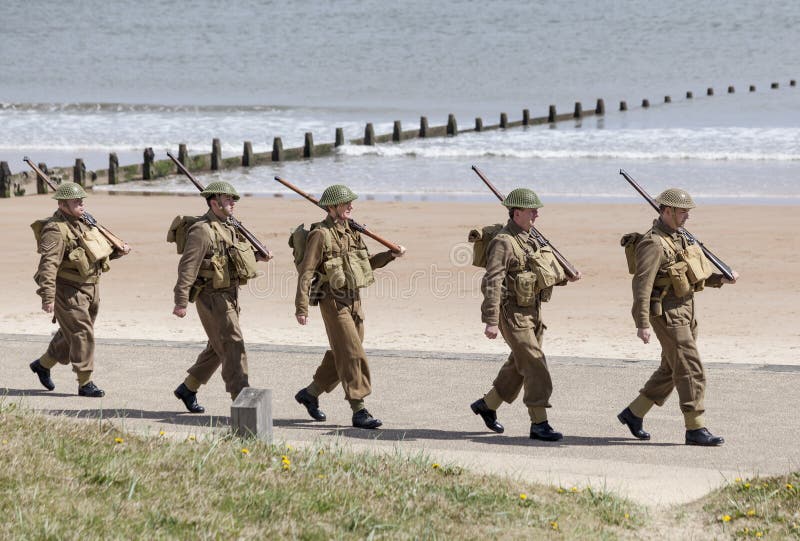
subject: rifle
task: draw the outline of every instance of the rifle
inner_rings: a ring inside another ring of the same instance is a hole
[[[122,254],[126,254],[125,247],[125,242],[105,227],[98,223],[96,219],[85,210],[80,220],[90,227],[96,227],[100,233],[104,236],[114,249]],[[57,185],[37,166],[26,156],[23,159],[33,170],[49,187],[55,191],[57,190]]]
[[[353,219],[349,219],[349,224],[352,229],[366,235],[387,247],[393,252],[397,253],[401,252],[401,247],[398,245],[389,241],[370,231],[364,225],[360,224]],[[319,203],[317,199],[291,183],[278,176],[274,176],[275,180],[303,197],[319,208]]]
[[[530,230],[530,234],[540,246],[550,246],[554,256],[569,278],[572,279],[578,275],[578,271],[558,250],[548,239],[546,239],[533,225]],[[505,196],[500,192],[495,187],[477,166],[473,165],[472,169],[481,179],[501,202],[505,199]]]
[[[273,258],[271,254],[264,244],[259,241],[250,231],[246,229],[242,223],[233,216],[228,217],[230,222],[244,237],[253,247],[258,254],[266,260]],[[192,183],[196,186],[198,190],[202,192],[205,188],[188,170],[185,166],[167,150],[167,155],[176,165],[181,173],[187,176]]]
[[[685,229],[682,226],[678,231],[686,240],[688,244],[698,244],[705,255],[720,271],[726,279],[734,281],[733,270],[718,257],[714,254],[700,241]],[[624,170],[620,168],[620,173],[638,193],[644,197],[657,212],[660,212],[658,203]]]

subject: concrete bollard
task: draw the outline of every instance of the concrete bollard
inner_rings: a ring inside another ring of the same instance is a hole
[[[84,188],[86,184],[86,168],[84,163],[82,159],[77,158],[74,165],[73,170],[73,182],[77,183]]]
[[[364,145],[373,146],[375,145],[375,137],[374,128],[372,123],[367,123],[365,127],[364,138]]]
[[[276,136],[273,141],[272,160],[274,162],[278,162],[283,160],[284,156],[284,151],[281,138]]]
[[[108,185],[113,185],[118,184],[119,180],[119,161],[116,153],[110,153],[109,156],[108,181]]]
[[[507,114],[505,113],[501,113],[500,116],[500,127],[504,129],[508,128],[508,121]]]
[[[671,97],[672,96],[666,95],[664,98],[664,103],[670,103],[672,102]]]
[[[256,438],[268,443],[272,443],[272,430],[273,422],[271,406],[272,392],[268,389],[258,389],[246,386],[239,394],[231,407],[231,430],[237,436],[243,438]]]
[[[312,132],[306,132],[304,140],[303,157],[306,158],[312,158],[314,154],[314,149],[313,136]]]
[[[772,83],[771,84],[771,89],[777,89],[779,88],[779,84],[778,82],[774,82]]]
[[[344,137],[343,128],[340,127],[335,129],[335,147],[343,146],[345,144]]]
[[[185,143],[180,143],[178,151],[178,159],[181,164],[188,168],[189,156],[187,146]],[[176,170],[177,173],[177,167]]]
[[[221,169],[222,161],[221,143],[217,137],[212,140],[211,163],[210,170],[217,170]]]
[[[420,120],[419,138],[424,138],[427,136],[428,130],[428,121],[427,117],[421,115]]]
[[[627,111],[628,109],[628,107],[626,101],[620,101],[619,111]]]
[[[554,105],[550,105],[548,111],[548,122],[553,124],[556,120],[556,106]]]
[[[447,136],[456,136],[458,133],[457,122],[454,114],[448,114],[447,131]]]
[[[394,121],[392,138],[393,142],[400,142],[402,139],[402,130],[401,121],[397,120]]]
[[[523,109],[522,116],[522,122],[523,126],[528,126],[530,123],[530,113],[529,109]]]
[[[687,91],[686,94],[686,98],[688,99],[692,99],[693,97],[693,92],[691,91]]]
[[[483,131],[483,125],[482,118],[480,117],[476,117],[475,120],[475,132],[479,132]]]
[[[754,85],[750,85],[749,88],[749,92],[755,92],[756,90],[756,86]]]
[[[605,113],[605,106],[604,101],[601,97],[600,99],[598,99],[596,103],[595,114],[598,115],[604,115]]]
[[[582,116],[582,106],[580,102],[575,102],[573,117],[579,120]]]
[[[149,147],[144,150],[143,157],[143,170],[142,176],[143,180],[149,180],[153,179],[154,168],[153,167],[154,157],[154,153],[153,148]]]
[[[649,99],[643,99],[642,104],[642,108],[649,108],[650,106]]]
[[[736,93],[735,92],[735,87],[733,85],[729,85],[728,88],[727,92],[730,94]]]
[[[712,87],[708,87],[707,90],[707,96],[713,96],[714,94],[714,89]]]
[[[251,141],[245,141],[243,147],[242,162],[242,166],[247,167],[254,165],[254,154]]]
[[[2,161],[0,164],[0,198],[10,198],[12,194],[12,187],[11,172],[7,161]]]
[[[44,178],[37,174],[36,184],[37,194],[47,194],[50,190],[49,186],[45,182]],[[38,165],[39,168],[44,174],[49,175],[49,172],[46,163],[40,162]]]

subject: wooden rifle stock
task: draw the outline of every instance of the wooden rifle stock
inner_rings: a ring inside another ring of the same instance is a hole
[[[237,219],[233,216],[229,216],[230,222],[254,248],[257,254],[268,260],[273,258],[266,246]],[[183,164],[168,151],[167,155],[175,164],[180,171],[196,186],[198,190],[202,192],[205,188],[186,168]]]
[[[689,244],[698,244],[705,255],[718,269],[726,279],[734,281],[733,270],[718,257],[714,254],[701,242],[689,232],[682,227],[677,231],[686,239]],[[658,203],[624,170],[620,168],[620,173],[637,192],[645,198],[656,211],[660,213]]]
[[[349,219],[349,226],[353,229],[368,236],[388,248],[393,252],[400,253],[401,249],[399,245],[387,240],[376,234],[368,230],[364,225],[360,224],[353,219]],[[279,176],[275,176],[274,179],[286,187],[292,190],[312,203],[319,208],[319,203],[317,199],[291,183],[292,182],[287,181]]]
[[[123,254],[126,253],[124,248],[125,242],[101,224],[89,213],[85,211],[79,220],[90,226],[96,227],[112,246],[115,250]],[[56,191],[58,187],[44,172],[27,157],[22,158],[44,182],[52,189]]]
[[[559,250],[532,225],[530,232],[540,246],[549,246],[551,249],[555,258],[564,270],[566,275],[570,278],[575,278],[578,274],[577,269],[562,255]],[[473,165],[472,169],[481,179],[501,202],[505,199],[505,196],[500,192],[495,187],[477,166]]]

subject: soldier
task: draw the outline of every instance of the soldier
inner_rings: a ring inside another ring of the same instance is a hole
[[[654,221],[652,228],[640,238],[635,234],[623,236],[623,245],[631,244],[634,261],[628,261],[632,273],[633,304],[632,313],[637,329],[637,335],[646,345],[651,340],[651,325],[662,347],[661,364],[642,388],[638,397],[618,415],[619,421],[627,426],[635,437],[642,440],[650,440],[650,434],[643,430],[643,418],[655,403],[661,407],[673,389],[677,390],[686,428],[685,441],[687,445],[717,446],[725,443],[723,438],[712,434],[707,430],[703,416],[704,410],[705,371],[696,346],[697,330],[694,308],[694,292],[702,290],[704,286],[720,287],[725,283],[735,283],[739,275],[734,271],[732,281],[719,274],[712,274],[711,265],[697,244],[691,244],[678,232],[688,218],[690,209],[696,206],[689,194],[682,189],[670,188],[661,193],[655,200],[659,205],[660,217]]]
[[[503,402],[512,403],[524,386],[523,401],[527,407],[531,421],[530,438],[546,441],[556,441],[562,439],[562,434],[553,430],[548,421],[546,408],[551,407],[549,401],[552,391],[552,384],[545,357],[541,348],[544,326],[541,316],[541,303],[549,300],[554,285],[564,285],[568,279],[548,247],[541,247],[529,233],[543,204],[531,189],[519,188],[510,192],[501,204],[509,209],[509,221],[488,244],[486,270],[481,287],[484,297],[481,309],[485,337],[495,340],[499,331],[511,349],[507,362],[502,366],[489,392],[482,398],[471,404],[472,411],[481,417],[490,430],[502,433],[505,427],[497,421],[496,410]],[[582,276],[579,272],[570,281],[577,281]]]
[[[208,338],[207,346],[198,356],[196,362],[187,370],[188,376],[174,391],[175,396],[181,400],[190,413],[204,413],[204,407],[198,404],[196,396],[200,386],[207,383],[218,367],[222,366],[221,374],[227,390],[234,400],[243,388],[248,387],[248,371],[245,347],[239,323],[238,287],[257,275],[256,262],[269,260],[255,253],[251,246],[231,223],[229,218],[233,216],[235,203],[240,197],[232,185],[223,181],[216,181],[209,184],[201,193],[206,199],[209,211],[191,224],[184,219],[173,222],[173,227],[188,229],[185,233],[185,245],[178,250],[183,252],[178,267],[178,278],[174,290],[174,316],[185,318],[188,302],[195,302],[200,319]]]
[[[323,422],[327,417],[319,408],[318,396],[324,392],[329,393],[341,382],[345,396],[353,411],[352,424],[356,428],[375,429],[382,425],[381,421],[373,417],[366,408],[364,400],[371,392],[371,382],[368,362],[362,345],[364,333],[364,317],[358,289],[373,284],[372,269],[381,268],[406,251],[401,245],[401,252],[386,251],[370,257],[360,233],[351,228],[349,222],[357,195],[344,185],[332,185],[324,190],[318,204],[329,213],[326,219],[314,227],[308,235],[304,256],[298,267],[299,277],[295,301],[297,322],[301,325],[307,325],[309,304],[319,304],[330,346],[326,352],[309,385],[298,392],[294,398],[305,407],[312,418]]]
[[[89,397],[101,397],[105,394],[92,380],[94,365],[94,324],[100,303],[99,282],[101,274],[109,270],[108,261],[129,253],[130,247],[124,243],[122,251],[115,250],[97,228],[81,220],[85,213],[84,199],[88,195],[78,183],[66,182],[59,185],[53,197],[58,203],[58,209],[50,218],[32,223],[37,242],[40,260],[34,279],[38,285],[37,293],[42,299],[42,311],[54,315],[53,322],[58,322],[59,328],[50,343],[46,353],[29,365],[47,390],[56,388],[51,378],[51,368],[57,364],[71,364],[78,380],[78,395]]]

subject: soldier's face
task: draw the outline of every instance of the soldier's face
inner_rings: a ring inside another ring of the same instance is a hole
[[[336,205],[334,213],[335,214],[334,218],[338,218],[340,220],[346,220],[350,218],[352,213],[353,207],[353,203],[351,202]]]
[[[73,217],[77,218],[81,218],[85,212],[83,199],[70,199],[66,200],[62,200],[59,205],[62,211],[63,212]]]
[[[665,217],[667,225],[674,229],[678,229],[683,227],[689,216],[689,209],[685,209],[670,207],[666,209]]]
[[[529,229],[533,226],[535,221],[538,216],[538,209],[520,209],[515,212],[515,216],[514,220],[521,228],[525,229]]]
[[[234,214],[235,201],[234,197],[229,195],[219,195],[211,201],[212,206],[216,206],[215,213],[220,216],[228,217]]]

